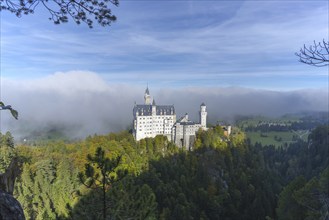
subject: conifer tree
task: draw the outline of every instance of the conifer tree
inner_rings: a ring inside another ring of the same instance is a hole
[[[126,173],[117,169],[119,165],[121,160],[121,156],[111,159],[105,156],[105,152],[100,146],[96,150],[94,157],[89,154],[87,156],[88,163],[85,164],[85,173],[79,172],[78,176],[82,184],[83,184],[88,188],[96,190],[100,190],[102,194],[102,211],[103,219],[106,219],[108,206],[106,196],[106,192],[111,188],[112,184],[122,178]]]

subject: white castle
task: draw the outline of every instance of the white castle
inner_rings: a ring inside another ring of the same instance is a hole
[[[185,147],[187,149],[192,149],[194,141],[196,132],[200,129],[207,130],[206,123],[207,125],[207,115],[206,106],[203,102],[200,107],[199,118],[200,116],[200,123],[196,123],[192,121],[190,121],[187,114],[176,121],[176,116],[175,109],[173,105],[156,105],[155,100],[151,101],[151,98],[148,87],[147,87],[145,91],[144,98],[144,104],[135,104],[133,111],[133,132],[134,138],[138,141],[144,138],[150,137],[154,137],[157,135],[163,135],[167,137],[169,141],[173,141],[177,146],[181,147]]]

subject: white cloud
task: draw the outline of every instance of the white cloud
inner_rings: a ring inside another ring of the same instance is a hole
[[[125,83],[125,77],[136,78],[135,72],[140,72],[150,76],[152,81],[161,80],[161,76],[152,73],[162,73],[173,74],[178,78],[184,78],[188,81],[193,80],[194,75],[203,75],[202,85],[211,85],[213,81],[213,74],[221,74],[234,73],[238,75],[248,75],[266,86],[267,82],[259,78],[257,74],[262,75],[275,76],[271,79],[276,81],[278,86],[285,77],[276,77],[279,70],[282,75],[290,76],[315,75],[318,81],[328,74],[325,68],[314,71],[298,63],[297,58],[294,54],[304,43],[308,44],[315,40],[319,41],[326,37],[328,25],[328,3],[304,1],[297,4],[293,1],[214,1],[192,2],[179,1],[161,2],[139,1],[137,2],[123,2],[120,7],[115,9],[119,19],[111,28],[96,28],[90,31],[87,27],[77,26],[72,22],[66,25],[54,26],[46,20],[38,21],[42,18],[37,14],[13,20],[6,16],[2,17],[1,58],[1,71],[4,76],[15,75],[24,77],[23,73],[33,77],[48,74],[59,71],[66,71],[74,69],[83,69],[107,74],[109,79],[119,73],[125,75],[120,82]],[[304,84],[296,87],[306,87],[314,82],[304,80]],[[200,77],[196,77],[193,84],[197,84]],[[182,79],[179,84],[185,84]]]
[[[142,104],[145,86],[132,86],[128,84],[122,84],[108,83],[96,73],[83,71],[59,72],[43,78],[25,81],[1,78],[1,100],[7,104],[10,104],[19,111],[19,121],[14,120],[6,111],[1,111],[1,132],[10,131],[18,138],[28,136],[35,131],[44,131],[54,127],[60,129],[72,138],[83,137],[96,133],[101,134],[125,129],[131,126],[132,118],[132,109],[135,101]],[[155,97],[157,104],[174,104],[178,117],[188,112],[193,120],[197,120],[197,113],[202,102],[207,104],[210,122],[215,122],[219,120],[230,120],[236,115],[261,114],[270,116],[302,111],[328,111],[328,89],[303,90],[282,92],[233,87],[213,87],[209,88],[201,87],[193,87],[175,88],[169,87],[156,88],[150,84],[151,95]]]

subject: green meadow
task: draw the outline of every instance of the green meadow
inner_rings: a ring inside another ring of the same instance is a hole
[[[299,139],[301,139],[305,141],[307,141],[308,131],[297,131],[296,133],[292,131],[280,132],[275,131],[265,132],[261,132],[257,131],[259,132],[246,132],[247,137],[249,138],[252,144],[254,144],[257,142],[262,144],[263,145],[273,145],[278,147],[287,145],[293,142],[295,142]]]

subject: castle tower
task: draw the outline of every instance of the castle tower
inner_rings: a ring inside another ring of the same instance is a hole
[[[144,94],[144,99],[145,105],[151,105],[151,97],[149,92],[148,85],[147,87]]]
[[[152,106],[152,115],[156,115],[156,106],[155,99],[153,99]]]
[[[202,129],[206,129],[207,121],[207,117],[206,106],[203,102],[200,107],[200,121],[201,127]]]

